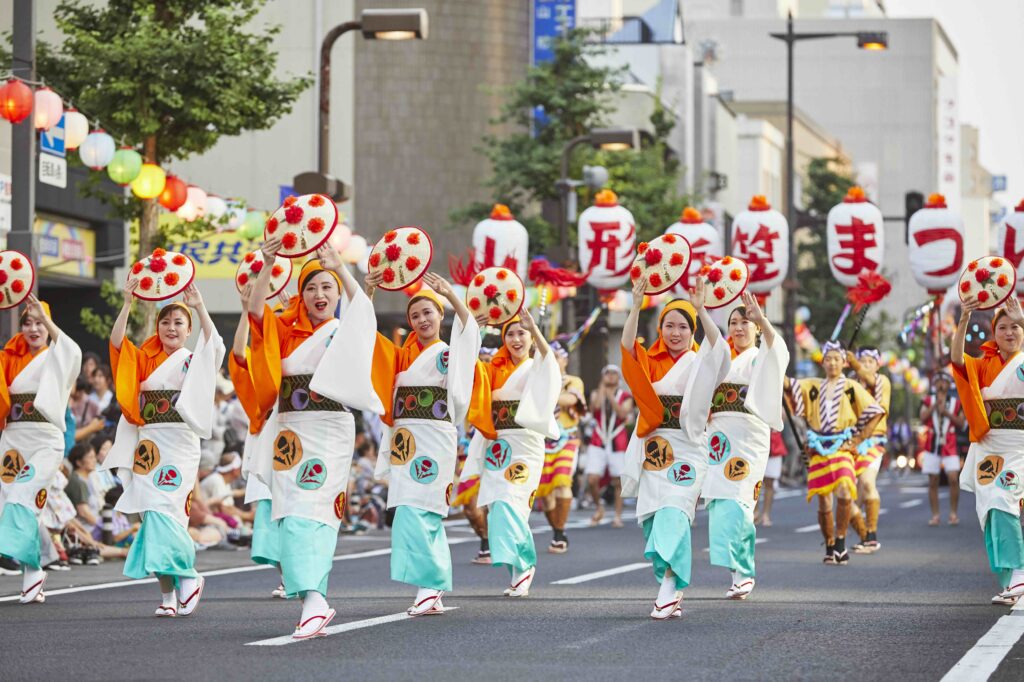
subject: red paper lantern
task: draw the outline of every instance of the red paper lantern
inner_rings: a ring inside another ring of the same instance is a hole
[[[26,119],[31,114],[34,98],[31,88],[19,80],[12,78],[0,89],[0,116],[12,123],[18,123]]]
[[[166,209],[170,211],[175,211],[185,204],[187,197],[188,185],[175,175],[168,175],[163,190],[159,196],[159,203]]]

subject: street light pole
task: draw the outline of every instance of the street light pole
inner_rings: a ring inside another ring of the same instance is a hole
[[[318,173],[327,174],[329,166],[330,100],[331,51],[336,41],[344,34],[350,31],[360,29],[361,21],[349,21],[341,24],[331,29],[324,38],[320,51],[320,70],[319,103],[320,117],[318,135]]]

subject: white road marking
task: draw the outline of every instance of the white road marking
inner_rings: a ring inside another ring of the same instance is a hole
[[[1001,617],[990,630],[981,637],[978,641],[942,679],[942,682],[983,682],[989,678],[1024,633],[1024,614],[1015,613],[1011,615]]]
[[[404,612],[401,613],[361,620],[334,626],[329,626],[323,630],[323,636],[328,636],[403,620],[409,620],[413,617]],[[302,643],[319,639],[319,637],[300,640],[296,640],[289,634],[284,636],[246,643],[247,646],[277,646]],[[457,609],[459,607],[444,607],[445,612]]]
[[[900,509],[905,509],[915,507],[921,505],[925,501],[919,498],[906,501],[899,504]]]
[[[795,533],[807,533],[821,529],[818,524],[812,524],[795,529]]]
[[[649,568],[651,564],[645,562],[641,562],[595,572],[569,578],[552,582],[551,584],[559,585],[578,584],[618,574]]]
[[[899,492],[902,494],[927,494],[928,490],[928,486],[918,486],[908,487],[900,487]]]

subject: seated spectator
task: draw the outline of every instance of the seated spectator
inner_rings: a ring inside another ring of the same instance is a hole
[[[117,502],[123,493],[123,487],[118,485],[105,492],[105,505],[102,512],[102,522],[93,528],[93,540],[114,547],[125,548],[130,547],[133,540],[141,526],[139,522],[132,523],[126,515],[114,509]]]
[[[88,380],[79,378],[70,399],[69,404],[76,426],[74,433],[74,439],[76,443],[88,439],[105,428],[106,422],[102,416],[96,403],[88,398],[93,387]]]
[[[218,374],[216,381],[214,416],[211,438],[201,440],[201,450],[200,469],[212,469],[217,466],[225,450],[225,438],[228,427],[227,409],[228,405],[228,398],[235,393],[231,381]],[[240,436],[244,438],[244,433]]]
[[[97,463],[96,454],[91,444],[80,444],[75,445],[69,454],[68,460],[73,469],[69,477],[65,491],[72,503],[83,526],[91,533],[91,529],[99,522],[99,514],[101,509],[100,498],[96,493],[91,481],[91,475],[96,469]]]
[[[189,519],[189,533],[199,550],[215,546],[226,546],[229,528],[226,522],[213,514],[210,509],[202,492],[199,482],[197,482],[193,490],[193,496]]]
[[[100,359],[99,355],[91,351],[83,352],[81,369],[79,378],[89,381],[93,372],[100,363]]]
[[[235,503],[236,497],[240,500],[244,498],[245,489],[232,487],[232,483],[240,478],[242,462],[241,458],[237,452],[226,452],[222,457],[220,463],[211,473],[201,480],[200,487],[212,512],[225,520],[229,526],[234,527],[229,517],[239,521],[244,521],[251,524],[255,516],[255,510],[245,511],[237,507]]]
[[[120,484],[113,471],[107,470],[101,470],[97,468],[90,476],[90,481],[97,496],[103,498],[108,491]],[[96,453],[97,464],[102,465],[113,444],[111,437],[104,432],[96,435],[89,441]]]
[[[69,480],[63,471],[67,465],[63,463],[52,480],[47,492],[46,503],[40,515],[40,522],[47,532],[41,535],[41,543],[48,545],[41,547],[41,557],[50,557],[42,562],[47,570],[69,570],[69,557],[61,539],[69,523],[74,520],[77,512],[75,506],[64,492]]]

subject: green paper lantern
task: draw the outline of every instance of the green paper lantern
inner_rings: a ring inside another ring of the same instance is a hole
[[[116,183],[122,186],[126,186],[132,182],[139,174],[142,170],[143,162],[142,156],[134,150],[128,147],[123,147],[116,151],[113,157],[107,167],[108,176]]]

